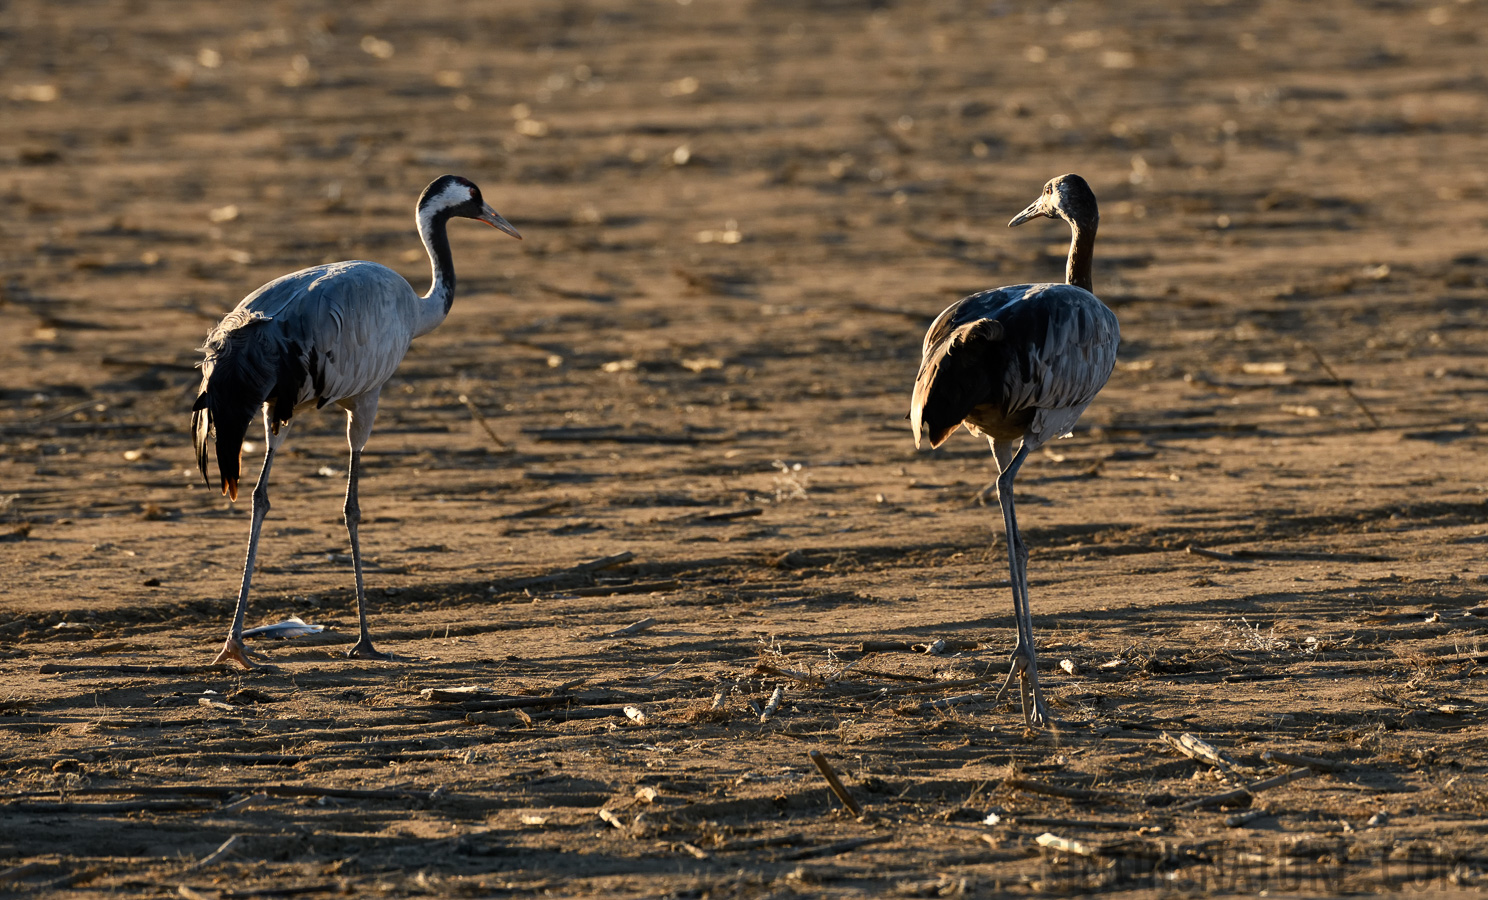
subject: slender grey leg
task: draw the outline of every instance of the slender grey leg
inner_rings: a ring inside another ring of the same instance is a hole
[[[268,493],[268,483],[275,447],[270,441],[258,480],[252,495],[252,522],[239,595],[228,638],[213,663],[235,662],[246,669],[257,668],[248,658],[242,643],[242,634],[251,582],[262,524],[270,508]]]
[[[1027,447],[1023,446],[999,475],[997,482],[997,495],[1003,514],[1009,554],[1010,578],[1013,593],[1017,634],[1009,674],[997,696],[998,701],[1011,685],[1014,677],[1018,677],[1025,722],[1030,725],[1044,725],[1049,719],[1038,681],[1036,655],[1028,593],[1027,566],[1028,553],[1016,523],[1013,482],[1027,454]]]
[[[360,451],[353,448],[350,455],[349,475],[344,514],[352,551],[360,630],[359,640],[347,655],[353,657],[375,659],[388,659],[387,655],[374,649],[369,630],[367,605],[358,535],[360,516],[358,497],[358,483]]]

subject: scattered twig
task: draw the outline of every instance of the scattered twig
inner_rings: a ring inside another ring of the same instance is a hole
[[[1211,806],[1222,805],[1249,799],[1255,794],[1290,782],[1299,778],[1314,774],[1314,770],[1307,767],[1300,767],[1272,778],[1252,783],[1236,789],[1185,803],[1174,808],[1180,810],[1200,809]]]
[[[39,674],[90,673],[100,673],[134,675],[211,675],[236,673],[241,674],[240,670],[228,665],[197,665],[181,666],[163,665],[159,666],[112,664],[60,664],[50,663],[42,665],[39,669]]]
[[[1094,820],[1039,816],[1011,816],[1003,819],[1003,823],[1007,825],[1076,828],[1099,830],[1134,831],[1152,827],[1151,823],[1119,820]]]
[[[467,395],[462,393],[458,396],[458,400],[465,405],[478,425],[485,431],[498,448],[505,450],[509,449],[509,445],[499,437],[476,405]]]
[[[806,848],[781,855],[778,859],[791,861],[838,855],[863,846],[884,842],[892,839],[892,835],[884,834],[838,841],[829,844]]]
[[[1117,799],[1119,795],[1113,792],[1090,790],[1046,783],[1020,777],[1012,777],[1003,780],[1003,786],[1026,792],[1081,800],[1106,801]]]
[[[624,551],[619,553],[582,563],[546,574],[517,580],[509,583],[507,587],[514,590],[551,582],[572,576],[586,574],[621,565],[634,559],[635,554],[630,551]]]
[[[980,645],[977,641],[954,640],[941,640],[933,642],[925,642],[913,643],[906,641],[884,641],[863,641],[860,648],[861,652],[926,652],[928,648],[939,644],[942,652],[962,652],[976,650]]]
[[[566,693],[542,697],[511,697],[486,700],[475,700],[465,701],[461,706],[468,712],[485,712],[533,708],[564,705],[577,699],[574,695]]]
[[[639,582],[621,585],[595,585],[597,586],[558,589],[558,593],[580,597],[591,596],[608,596],[645,593],[674,590],[680,585],[675,579],[655,582]]]
[[[240,839],[241,835],[233,834],[214,851],[186,868],[182,874],[209,866],[223,858],[230,852]]]
[[[1262,753],[1262,759],[1267,761],[1306,767],[1314,770],[1332,772],[1345,771],[1353,767],[1346,763],[1323,759],[1283,751],[1269,750]]]
[[[726,682],[716,693],[710,708],[712,710],[722,710],[730,693],[737,687],[737,682]]]
[[[1307,350],[1314,356],[1321,367],[1358,407],[1369,421],[1374,429],[1379,429],[1382,425],[1352,388],[1349,383],[1338,375],[1314,346],[1306,342],[1299,342],[1301,347]]]
[[[838,800],[857,817],[862,818],[863,810],[847,790],[825,756],[819,750],[811,750],[808,755],[827,782],[829,787]]]
[[[236,813],[264,803],[270,798],[264,793],[256,793],[224,805],[214,811],[217,815],[227,815]]]
[[[1158,736],[1162,742],[1182,754],[1197,761],[1213,766],[1226,775],[1235,774],[1256,774],[1254,769],[1236,763],[1224,757],[1218,749],[1190,733],[1184,733],[1176,739],[1167,732],[1163,732]]]
[[[777,711],[783,698],[784,689],[782,685],[777,685],[760,715],[759,720],[761,724],[766,723],[771,716]]]
[[[600,808],[597,815],[603,820],[619,830],[624,831],[628,830],[627,824],[614,813],[607,808]]]
[[[1239,557],[1232,554],[1203,548],[1193,544],[1189,544],[1186,549],[1188,554],[1222,561],[1235,562],[1239,562],[1243,561]]]
[[[88,815],[151,812],[155,813],[174,812],[205,811],[213,809],[212,801],[201,799],[197,800],[152,800],[97,802],[18,801],[4,804],[4,808],[18,811],[57,814],[81,814]]]
[[[218,895],[205,893],[197,890],[185,884],[179,884],[177,890],[177,894],[185,900],[217,900]]]
[[[678,660],[678,661],[651,675],[641,678],[638,683],[641,684],[652,684],[680,667],[684,664],[684,660]]]
[[[179,796],[226,797],[242,794],[260,793],[283,797],[323,797],[339,799],[376,799],[397,800],[416,799],[431,800],[435,792],[395,789],[367,789],[335,788],[279,784],[197,785],[164,785],[129,787],[88,787],[30,791],[0,795],[0,799],[5,801],[64,793],[72,795],[121,796]]]
[[[984,701],[988,699],[986,692],[976,692],[952,697],[919,703],[918,709],[948,709],[958,705]]]
[[[1262,808],[1257,808],[1234,814],[1226,817],[1224,824],[1230,828],[1237,828],[1242,827],[1258,819],[1271,815],[1270,811]]]
[[[709,513],[691,514],[660,520],[664,524],[704,524],[724,522],[763,515],[764,509],[756,507],[734,510],[721,511]]]
[[[632,635],[646,630],[656,625],[658,620],[653,617],[648,617],[629,625],[604,634],[592,636],[587,640],[599,640],[617,638]]]

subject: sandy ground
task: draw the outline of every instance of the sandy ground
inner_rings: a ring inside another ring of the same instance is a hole
[[[0,887],[49,896],[581,895],[615,897],[916,896],[1481,890],[1488,880],[1485,455],[1488,406],[1488,8],[1481,2],[789,2],[17,3],[0,10],[0,864]],[[410,212],[418,190],[444,171],[468,175],[527,237],[521,244],[467,222],[451,228],[461,289],[448,323],[417,343],[386,390],[361,489],[374,630],[393,662],[344,660],[356,621],[343,526],[344,424],[330,413],[302,417],[277,467],[249,624],[297,616],[328,628],[322,636],[253,646],[271,666],[249,675],[208,667],[235,598],[248,517],[195,475],[186,428],[201,337],[242,295],[271,277],[324,260],[374,258],[428,283]],[[990,476],[987,448],[963,433],[937,452],[915,452],[904,418],[923,331],[936,312],[967,291],[1060,276],[1067,232],[1054,222],[1003,227],[1051,175],[1084,174],[1103,203],[1095,287],[1122,319],[1119,367],[1074,436],[1030,458],[1019,481],[1035,619],[1057,729],[1026,731],[1014,703],[990,703],[1013,637],[999,516],[971,499]],[[1336,762],[1226,808],[1193,802],[1296,768],[1270,751]],[[843,812],[807,755],[822,752],[867,815]],[[1161,736],[1191,734],[1225,755],[1220,767],[1179,754]]]

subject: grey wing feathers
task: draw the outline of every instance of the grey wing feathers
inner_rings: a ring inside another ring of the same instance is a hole
[[[928,429],[932,446],[938,446],[978,407],[992,408],[1000,419],[1037,429],[1051,411],[1071,409],[1075,416],[1092,400],[1111,374],[1119,341],[1119,327],[1114,314],[1091,293],[1065,284],[1011,286],[970,296],[944,311],[927,332],[922,363],[912,399],[911,416],[917,441],[922,421]]]
[[[319,406],[379,389],[396,369],[412,339],[418,297],[404,279],[379,264],[357,261],[306,269],[270,282],[247,297],[207,336],[201,391],[193,407],[192,428],[199,468],[205,478],[210,433],[216,431],[215,447],[223,493],[235,499],[240,472],[241,444],[257,410],[269,403],[269,426],[276,434],[298,407],[313,401]]]

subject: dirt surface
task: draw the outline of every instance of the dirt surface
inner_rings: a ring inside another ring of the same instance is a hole
[[[903,896],[1480,890],[1488,882],[1485,652],[1488,410],[1488,10],[1482,2],[928,3],[775,2],[63,3],[19,0],[0,10],[0,864],[0,888],[55,896],[580,895],[619,897]],[[446,170],[474,178],[526,241],[460,222],[451,229],[461,290],[447,324],[418,342],[385,393],[361,488],[374,632],[393,662],[346,661],[356,619],[340,504],[347,458],[338,416],[302,416],[277,467],[249,625],[302,616],[325,634],[253,646],[270,665],[250,675],[211,668],[237,589],[249,504],[230,505],[195,474],[186,428],[201,338],[216,319],[262,281],[323,260],[374,258],[428,284],[410,213],[419,189]],[[941,308],[972,289],[1060,277],[1067,231],[1055,222],[1003,227],[1053,174],[1084,174],[1103,203],[1095,288],[1122,319],[1119,367],[1073,437],[1030,458],[1018,483],[1039,646],[1057,729],[1026,731],[1015,705],[981,696],[999,683],[1014,632],[999,516],[972,498],[990,477],[987,447],[963,433],[938,452],[916,452],[903,419],[925,327]],[[1340,763],[1238,801],[1259,812],[1184,805],[1294,768],[1270,750]],[[821,750],[868,815],[844,813],[807,755]],[[1228,758],[1222,770],[1172,750],[1162,732],[1206,740]]]

